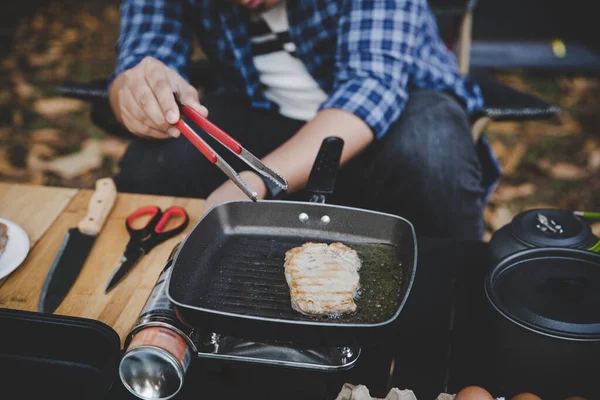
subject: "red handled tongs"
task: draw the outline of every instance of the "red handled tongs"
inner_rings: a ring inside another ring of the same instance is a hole
[[[257,172],[263,176],[270,179],[283,189],[287,191],[288,185],[286,180],[264,164],[256,157],[248,151],[239,143],[225,132],[190,107],[180,103],[176,95],[176,100],[179,106],[181,114],[197,125],[245,162]],[[232,167],[199,136],[196,133],[185,121],[183,117],[174,125],[211,163],[216,165],[253,201],[257,201],[257,194],[255,190],[247,184]]]

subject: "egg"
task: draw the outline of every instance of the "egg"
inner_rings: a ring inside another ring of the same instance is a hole
[[[530,393],[520,393],[510,399],[512,400],[541,400],[541,398],[534,394]]]
[[[484,389],[480,387],[476,386],[469,386],[464,388],[456,395],[455,400],[494,400],[491,394]]]

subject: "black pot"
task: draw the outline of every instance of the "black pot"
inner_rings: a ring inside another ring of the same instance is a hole
[[[570,211],[554,209],[532,209],[516,215],[511,222],[495,232],[490,241],[491,251],[492,256],[496,262],[509,255],[527,249],[547,247],[559,247],[579,249],[591,249],[600,239],[593,235],[590,225],[576,216]]]
[[[546,248],[521,251],[506,258],[488,274],[485,284],[485,290],[489,305],[489,329],[494,349],[490,362],[493,366],[494,380],[505,395],[510,396],[522,392],[532,392],[545,399],[562,399],[577,395],[590,399],[600,399],[600,255],[584,250],[557,248]]]

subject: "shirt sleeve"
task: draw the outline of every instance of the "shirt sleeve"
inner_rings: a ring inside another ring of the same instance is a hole
[[[377,138],[384,136],[391,124],[397,120],[408,99],[407,85],[417,46],[418,30],[427,11],[427,0],[348,0],[342,17],[339,22],[334,87],[327,100],[321,105],[321,109],[338,108],[354,114],[363,120],[370,127]]]
[[[161,61],[166,65],[174,69],[187,79],[187,68],[191,47],[191,32],[184,22],[186,5],[185,0],[122,0],[121,7],[121,15],[120,34],[117,44],[117,64],[111,80],[122,72],[135,66],[146,56],[151,56]]]

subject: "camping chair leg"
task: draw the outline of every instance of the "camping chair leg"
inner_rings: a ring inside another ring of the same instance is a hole
[[[471,130],[472,136],[474,143],[477,143],[490,122],[491,122],[491,118],[487,117],[488,116],[484,116],[479,118],[472,124]]]
[[[472,33],[473,13],[470,9],[465,15],[463,19],[460,34],[458,45],[458,64],[460,73],[465,76],[469,73],[470,57],[471,46],[472,38]]]

